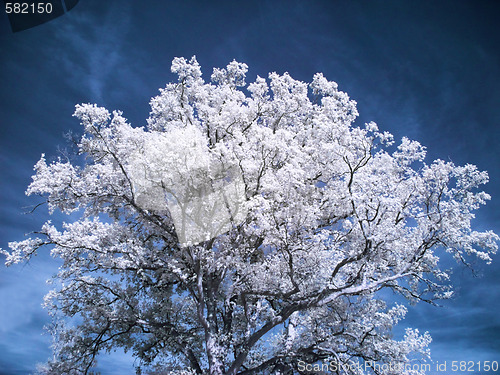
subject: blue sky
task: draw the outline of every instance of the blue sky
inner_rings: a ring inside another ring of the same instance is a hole
[[[213,67],[223,67],[233,59],[249,64],[249,81],[273,71],[290,73],[294,78],[308,82],[316,72],[321,72],[357,101],[360,114],[357,124],[374,121],[400,139],[403,135],[417,140],[428,147],[428,161],[437,158],[453,161],[457,164],[471,163],[490,173],[490,183],[485,187],[494,199],[477,213],[476,228],[500,231],[500,71],[500,3],[493,1],[293,1],[184,1],[80,0],[79,4],[67,14],[43,25],[13,34],[4,14],[0,15],[0,212],[0,247],[6,248],[9,241],[24,239],[24,234],[37,229],[49,216],[43,208],[35,215],[22,214],[37,201],[23,195],[41,152],[52,158],[66,146],[63,133],[80,131],[78,121],[71,117],[75,104],[85,102],[122,110],[132,124],[142,127],[149,112],[149,99],[175,77],[170,72],[170,61],[177,56],[189,57],[196,55],[207,78]],[[500,361],[500,256],[495,256],[491,266],[476,263],[478,278],[462,267],[456,265],[453,278],[458,295],[438,308],[421,304],[411,307],[402,327],[410,326],[429,331],[434,338],[431,346],[434,361]],[[0,375],[27,374],[50,356],[50,337],[42,334],[44,325],[50,321],[41,306],[43,296],[50,288],[44,283],[59,266],[46,254],[41,254],[29,264],[0,269]],[[118,353],[100,360],[102,374],[133,374],[130,358]]]

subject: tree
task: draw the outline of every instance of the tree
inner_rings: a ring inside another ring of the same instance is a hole
[[[196,59],[175,58],[171,67],[179,82],[168,84],[152,102],[146,128],[132,127],[122,115],[90,104],[78,105],[74,114],[84,126],[76,157],[47,163],[43,154],[26,194],[41,194],[51,213],[56,210],[79,217],[58,229],[49,220],[32,239],[10,243],[11,251],[4,251],[7,266],[30,259],[41,247],[50,246],[52,255],[64,262],[55,280],[56,288],[46,296],[45,304],[53,316],[54,358],[43,368],[47,374],[87,374],[95,364],[97,353],[119,347],[133,351],[142,366],[171,373],[228,374],[308,373],[312,365],[329,363],[345,374],[385,373],[420,374],[406,364],[427,358],[430,336],[408,328],[403,340],[392,339],[391,328],[406,315],[404,305],[388,306],[378,291],[391,290],[411,301],[432,301],[452,296],[447,273],[438,266],[439,257],[447,253],[466,264],[473,255],[489,262],[498,238],[492,231],[478,232],[471,229],[472,212],[490,198],[476,188],[487,182],[489,176],[472,165],[459,166],[440,160],[424,164],[425,147],[404,137],[396,148],[391,134],[379,131],[375,122],[355,127],[356,103],[320,73],[308,84],[275,73],[245,85],[246,65],[233,61],[224,69],[214,69],[210,83],[205,82]],[[399,367],[375,367],[375,363]]]

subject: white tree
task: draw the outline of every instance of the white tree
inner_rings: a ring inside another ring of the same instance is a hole
[[[210,84],[204,81],[196,59],[175,58],[171,67],[179,82],[168,84],[152,102],[147,128],[132,127],[121,114],[88,104],[76,106],[75,115],[84,125],[77,158],[47,163],[43,155],[26,194],[43,195],[51,213],[58,209],[73,219],[58,229],[49,220],[33,238],[10,243],[11,251],[4,251],[7,266],[30,259],[41,247],[50,246],[52,255],[64,261],[55,279],[55,288],[44,300],[54,319],[54,358],[42,370],[50,374],[87,374],[95,364],[97,354],[120,347],[132,351],[143,367],[160,365],[172,373],[221,374],[307,374],[306,364],[331,363],[339,367],[330,371],[349,374],[381,373],[419,374],[415,368],[403,365],[428,357],[429,334],[408,329],[403,340],[392,339],[391,328],[406,315],[403,305],[388,306],[377,292],[388,288],[412,301],[448,298],[451,294],[447,273],[439,268],[439,256],[449,253],[463,263],[475,255],[489,263],[498,238],[492,231],[478,232],[471,229],[472,212],[490,198],[476,188],[489,179],[473,165],[459,166],[440,160],[424,164],[425,150],[419,143],[405,138],[395,147],[390,133],[380,132],[374,122],[356,128],[357,104],[320,73],[308,84],[275,73],[245,85],[246,64],[232,62],[224,69],[214,69]],[[392,366],[370,368],[375,362]]]

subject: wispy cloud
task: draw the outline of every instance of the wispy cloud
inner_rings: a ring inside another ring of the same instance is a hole
[[[108,84],[113,73],[126,67],[124,46],[127,34],[130,28],[131,12],[131,1],[102,3],[101,9],[85,8],[83,3],[77,11],[73,11],[67,15],[69,20],[61,24],[57,39],[58,43],[52,51],[56,60],[60,65],[64,73],[88,92],[91,100],[101,102],[105,100],[105,90],[109,90]],[[93,12],[100,12],[99,17]]]

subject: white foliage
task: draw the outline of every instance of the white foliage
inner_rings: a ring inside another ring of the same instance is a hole
[[[353,126],[357,114],[356,103],[318,72],[310,85],[276,73],[246,85],[247,65],[233,61],[225,69],[215,69],[209,82],[205,82],[196,59],[175,58],[171,65],[179,80],[169,84],[152,101],[147,128],[133,128],[122,115],[90,104],[78,105],[74,114],[84,126],[78,150],[86,161],[58,160],[48,163],[42,154],[27,193],[45,196],[50,213],[57,209],[82,218],[62,226],[46,223],[35,238],[10,243],[11,252],[3,251],[8,265],[28,259],[42,246],[52,246],[52,255],[63,260],[56,287],[44,301],[58,323],[69,317],[69,325],[55,324],[55,358],[45,368],[47,373],[85,373],[94,365],[97,353],[119,347],[132,351],[142,364],[164,363],[179,371],[189,366],[194,374],[236,374],[244,368],[263,374],[297,372],[298,361],[369,359],[386,363],[406,363],[419,355],[427,359],[430,336],[410,329],[401,341],[392,339],[391,330],[405,315],[405,306],[387,307],[376,291],[389,288],[412,301],[451,297],[448,275],[439,268],[439,259],[448,252],[464,263],[473,255],[490,262],[499,237],[491,231],[479,232],[472,229],[473,212],[491,197],[477,189],[489,179],[473,165],[459,166],[439,160],[425,164],[425,147],[406,138],[392,150],[393,137],[371,122],[362,127]]]

